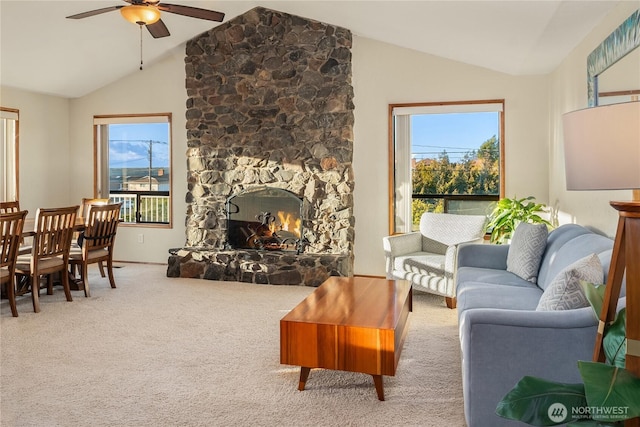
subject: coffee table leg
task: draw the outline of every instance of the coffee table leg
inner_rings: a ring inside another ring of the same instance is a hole
[[[308,378],[311,368],[303,367],[301,367],[299,385],[298,389],[299,391],[303,391],[305,387],[305,384]]]
[[[382,375],[372,375],[373,377],[374,382],[379,401],[385,401],[384,396],[383,379]]]

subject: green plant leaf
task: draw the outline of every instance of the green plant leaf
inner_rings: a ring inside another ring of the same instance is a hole
[[[541,223],[551,226],[552,224],[548,221],[536,214],[531,214],[528,219],[529,221],[527,222],[536,223]]]
[[[580,285],[584,291],[585,295],[591,306],[594,312],[596,319],[599,320],[600,315],[602,311],[602,307],[604,302],[604,297],[606,290],[605,285],[599,284],[594,284],[584,281],[580,281]]]
[[[603,347],[606,358],[609,364],[622,368],[625,368],[626,354],[626,307],[617,312],[614,322],[612,324],[605,327],[605,332],[603,340]]]
[[[521,199],[513,198],[502,198],[496,203],[494,208],[489,216],[489,220],[484,231],[491,232],[490,242],[493,243],[503,244],[511,237],[513,232],[520,222],[536,223],[543,223],[552,228],[551,223],[537,214],[545,211],[546,205],[534,202],[534,196],[530,196]]]
[[[584,384],[587,401],[593,419],[607,422],[624,420],[640,416],[640,379],[625,369],[608,365],[603,363],[579,361],[578,365]]]
[[[524,376],[516,385],[502,400],[496,408],[496,414],[504,418],[518,420],[534,426],[550,426],[562,424],[570,420],[573,408],[586,407],[586,401],[583,384],[567,384],[554,382],[530,376]],[[562,412],[555,412],[560,419],[550,419],[554,409]]]

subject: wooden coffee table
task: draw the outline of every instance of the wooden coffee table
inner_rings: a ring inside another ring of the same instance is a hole
[[[353,278],[331,277],[280,320],[280,360],[282,364],[301,366],[299,390],[303,391],[311,368],[321,368],[364,373],[372,375],[379,400],[384,400],[383,375],[394,376],[408,329],[408,319],[412,306],[412,291],[408,281],[357,277]]]

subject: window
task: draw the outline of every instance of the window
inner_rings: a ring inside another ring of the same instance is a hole
[[[95,144],[95,192],[99,198],[108,198],[114,202],[122,202],[121,217],[125,223],[164,224],[171,224],[171,118],[171,113],[160,114],[115,116],[94,116]]]
[[[489,214],[490,204],[499,199],[504,191],[504,125],[503,100],[390,105],[390,234],[418,230],[421,214],[426,211],[465,214]]]
[[[19,114],[18,110],[5,108],[0,107],[0,164],[2,179],[0,183],[0,200],[5,201],[13,201],[18,200],[18,144]]]

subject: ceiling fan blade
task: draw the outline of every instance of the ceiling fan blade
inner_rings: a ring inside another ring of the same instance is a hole
[[[122,8],[126,6],[110,6],[112,7],[108,7],[94,10],[81,13],[69,16],[65,18],[72,19],[80,19],[112,11],[121,9]]]
[[[187,6],[164,3],[160,3],[156,5],[159,10],[181,15],[191,17],[213,21],[222,22],[224,18],[225,14],[220,12],[188,6]]]
[[[158,21],[152,24],[147,24],[146,27],[153,38],[160,38],[170,36],[170,32],[162,20],[158,20]]]

